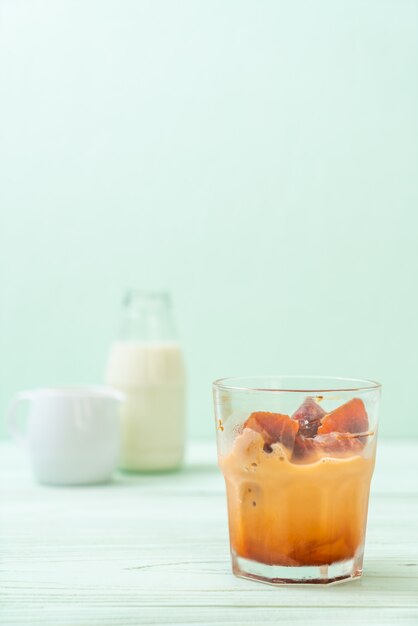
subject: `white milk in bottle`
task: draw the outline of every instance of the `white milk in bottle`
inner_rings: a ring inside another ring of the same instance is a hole
[[[185,374],[181,349],[176,339],[168,294],[130,291],[124,301],[124,313],[120,337],[111,347],[106,374],[106,383],[124,392],[127,400],[121,408],[122,437],[120,463],[122,469],[133,471],[153,471],[174,469],[180,465],[184,454],[185,436]]]

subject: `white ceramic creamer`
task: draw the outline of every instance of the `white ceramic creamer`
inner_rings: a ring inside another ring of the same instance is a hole
[[[109,481],[117,463],[120,441],[120,427],[117,407],[123,400],[123,394],[115,390],[103,387],[84,386],[77,387],[43,388],[21,392],[15,396],[8,409],[6,417],[8,428],[13,437],[27,448],[35,477],[42,483],[64,485],[95,484]],[[26,425],[22,425],[18,416],[18,407],[23,400],[29,403]]]

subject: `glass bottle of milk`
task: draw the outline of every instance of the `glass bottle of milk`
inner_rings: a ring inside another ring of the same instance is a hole
[[[169,294],[161,292],[152,293],[133,290],[128,293],[124,301],[124,310],[119,339],[112,345],[106,370],[106,383],[126,393],[126,401],[121,408],[122,437],[120,463],[122,469],[133,471],[153,471],[174,469],[180,465],[184,454],[185,438],[185,373],[181,350],[176,337]]]

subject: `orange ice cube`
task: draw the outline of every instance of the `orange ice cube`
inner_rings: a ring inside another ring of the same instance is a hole
[[[270,446],[275,443],[281,443],[292,451],[294,444],[296,435],[299,428],[299,421],[291,419],[289,415],[269,412],[253,412],[248,418],[244,424],[244,428],[249,428],[256,432],[260,433],[266,445]]]
[[[324,416],[318,429],[318,434],[322,435],[333,432],[346,433],[358,433],[367,432],[369,425],[368,416],[364,404],[362,400],[358,398],[353,399],[342,405],[330,413]]]
[[[343,455],[345,456],[360,453],[364,445],[363,438],[359,438],[349,433],[333,433],[322,435],[318,435],[313,438],[305,437],[298,433],[295,439],[292,460],[299,461],[312,462],[323,456],[332,455]]]

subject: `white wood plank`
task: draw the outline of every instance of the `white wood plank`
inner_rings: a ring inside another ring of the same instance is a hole
[[[1,553],[0,566],[0,624],[99,624],[242,624],[259,621],[289,623],[323,623],[328,618],[343,624],[394,624],[418,624],[418,488],[418,443],[382,444],[371,500],[364,577],[360,580],[331,588],[311,587],[271,587],[232,577],[229,563],[225,496],[222,478],[214,465],[214,446],[197,446],[191,449],[191,465],[182,473],[159,476],[117,476],[112,485],[95,488],[48,488],[34,484],[22,457],[10,445],[0,444],[1,507],[0,512]]]
[[[219,626],[240,626],[246,624],[286,624],[322,626],[327,623],[342,626],[356,626],[361,623],[373,626],[392,626],[399,624],[406,626],[417,626],[416,611],[408,609],[354,609],[348,608],[332,609],[332,613],[319,609],[295,607],[275,609],[260,607],[251,612],[246,606],[236,607],[218,607],[214,606],[188,607],[180,613],[171,608],[127,607],[123,606],[107,607],[105,613],[99,604],[86,606],[73,605],[70,609],[67,604],[50,606],[46,605],[35,616],[36,620],[38,616],[43,621],[32,621],[34,616],[31,610],[23,606],[18,607],[12,616],[7,615],[7,626],[19,626],[23,624],[54,626],[125,626],[150,625],[193,626],[212,624]]]

